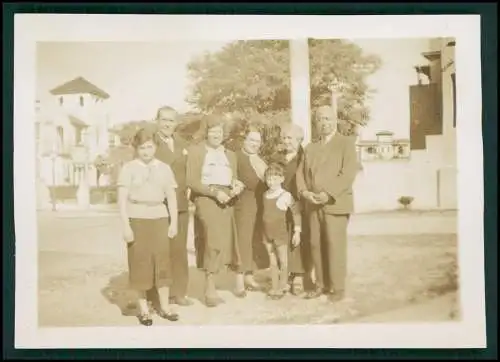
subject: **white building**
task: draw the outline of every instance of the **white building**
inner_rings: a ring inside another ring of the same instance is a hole
[[[458,196],[457,191],[457,181],[455,95],[454,39],[447,38],[429,39],[427,49],[423,53],[419,63],[415,65],[415,83],[405,90],[402,86],[397,90],[409,94],[409,119],[403,120],[410,129],[410,140],[391,140],[391,132],[378,133],[377,140],[358,140],[358,147],[360,160],[363,166],[356,179],[354,189],[356,210],[359,212],[395,209],[400,207],[397,200],[403,196],[414,197],[412,207],[416,209],[456,209]],[[395,144],[402,153],[394,158]],[[421,82],[422,72],[430,81]]]
[[[74,164],[73,156],[76,146],[82,146],[86,151],[88,165],[87,180],[90,186],[96,186],[98,175],[93,163],[97,156],[107,153],[109,141],[108,130],[110,126],[107,105],[110,95],[85,79],[80,77],[52,89],[37,102],[36,123],[37,157],[38,176],[41,185],[68,186],[68,189],[79,184],[83,174],[83,167]],[[46,193],[41,192],[43,198]],[[45,203],[45,199],[40,202]]]

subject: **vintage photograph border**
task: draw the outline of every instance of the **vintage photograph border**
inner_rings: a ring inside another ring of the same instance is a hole
[[[147,40],[173,40],[177,34],[186,39],[222,39],[230,26],[233,39],[315,37],[353,38],[416,37],[454,36],[457,40],[458,123],[462,126],[458,130],[459,186],[460,194],[459,219],[461,287],[463,322],[437,325],[340,325],[328,327],[200,327],[176,327],[176,338],[160,338],[166,328],[157,328],[137,334],[138,328],[111,328],[114,333],[108,333],[110,328],[78,328],[36,329],[36,323],[36,274],[36,214],[34,206],[34,160],[28,143],[21,152],[14,152],[14,173],[16,232],[16,299],[24,304],[16,309],[16,348],[121,348],[126,346],[135,348],[224,347],[292,347],[314,348],[329,347],[374,348],[420,347],[453,348],[479,347],[485,340],[483,253],[483,245],[476,235],[482,235],[483,195],[478,191],[483,189],[481,128],[477,127],[481,116],[480,47],[479,16],[421,16],[362,17],[326,17],[296,16],[262,17],[257,25],[254,18],[232,16],[221,18],[203,16],[192,19],[172,17],[167,21],[160,17],[125,15],[117,17],[113,15],[26,15],[16,15],[14,128],[15,144],[28,138],[34,131],[32,123],[24,121],[33,118],[35,60],[34,53],[35,41]],[[315,343],[303,341],[304,329],[314,329],[317,336]],[[214,345],[207,336],[215,333],[228,335],[222,344]],[[134,23],[143,23],[131,32],[128,25],[133,16]],[[233,338],[243,332],[251,337],[244,340]],[[268,335],[279,335],[281,340],[269,339]],[[189,332],[189,341],[182,337]],[[250,331],[255,328],[259,329],[255,334]]]

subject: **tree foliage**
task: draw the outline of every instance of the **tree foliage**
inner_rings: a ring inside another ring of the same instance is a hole
[[[246,122],[259,116],[263,118],[265,124],[271,124],[271,128],[282,122],[290,121],[290,58],[288,40],[250,40],[232,42],[217,52],[205,54],[189,63],[188,69],[192,87],[187,101],[202,112],[213,113],[230,113]],[[380,59],[376,56],[364,54],[360,47],[347,40],[309,40],[311,99],[312,112],[321,105],[329,104],[331,99],[330,87],[335,83],[341,83],[345,85],[338,104],[341,131],[348,134],[353,132],[353,126],[366,124],[370,113],[365,103],[371,91],[366,84],[366,78],[380,67]]]

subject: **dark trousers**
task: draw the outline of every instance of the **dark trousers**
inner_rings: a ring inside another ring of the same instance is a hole
[[[315,271],[316,287],[335,292],[343,292],[345,289],[345,282],[347,271],[347,229],[349,218],[349,214],[336,215],[326,214],[321,209],[312,211],[310,215],[310,240],[311,252]]]
[[[178,215],[178,231],[177,236],[169,241],[170,245],[169,261],[171,268],[172,283],[170,291],[170,297],[174,297],[181,298],[187,295],[189,276],[189,272],[187,246],[187,242],[189,219],[189,213],[186,211],[181,211]],[[147,296],[149,300],[156,301],[158,297],[153,289],[148,291]]]
[[[188,256],[187,247],[187,243],[189,220],[189,213],[186,211],[181,211],[178,215],[178,233],[176,237],[170,241],[170,258],[172,278],[172,284],[170,292],[170,297],[184,297],[187,295],[189,276]]]

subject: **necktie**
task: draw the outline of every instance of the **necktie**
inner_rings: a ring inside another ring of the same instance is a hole
[[[171,152],[174,152],[174,146],[172,137],[167,137],[169,138],[163,138],[164,141]]]

